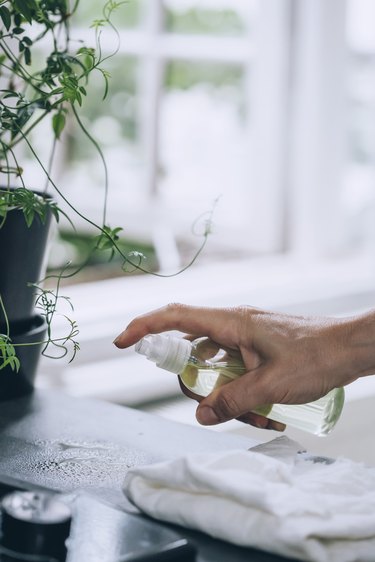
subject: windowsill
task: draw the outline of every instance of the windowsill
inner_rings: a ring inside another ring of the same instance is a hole
[[[290,256],[280,256],[202,266],[194,266],[181,275],[165,279],[152,276],[127,277],[67,287],[62,292],[70,297],[75,307],[74,317],[79,324],[81,349],[73,363],[42,359],[38,387],[59,387],[74,395],[96,397],[133,406],[142,403],[178,395],[180,391],[176,379],[135,354],[132,349],[119,351],[112,344],[113,339],[128,323],[133,317],[171,302],[183,302],[189,304],[213,306],[233,306],[241,304],[249,304],[262,308],[300,314],[343,316],[363,311],[372,307],[375,302],[375,268],[367,256],[348,260],[302,263]],[[367,377],[348,387],[347,400],[355,400],[375,393],[375,377]],[[57,337],[61,332],[62,324],[58,319],[55,325]]]

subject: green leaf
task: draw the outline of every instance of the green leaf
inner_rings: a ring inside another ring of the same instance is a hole
[[[13,190],[0,192],[0,212],[1,214],[1,209],[6,210],[10,207],[15,207],[21,209],[24,215],[26,224],[30,227],[36,215],[38,215],[43,223],[46,220],[48,207],[52,206],[52,203],[48,200],[46,200],[40,196],[25,188],[18,188]]]
[[[56,95],[63,94],[64,92],[64,88],[62,87],[58,87],[60,88],[54,88],[56,89],[52,90],[51,95]]]
[[[78,57],[79,56],[83,56],[83,61],[85,69],[89,71],[94,67],[95,63],[95,49],[86,47],[81,47],[77,52]]]
[[[98,29],[105,26],[107,24],[107,20],[103,19],[95,19],[90,26],[91,28]]]
[[[50,207],[52,214],[58,224],[60,217],[59,210],[56,204],[51,204]]]
[[[9,31],[11,24],[11,14],[9,10],[6,6],[1,6],[0,9],[0,16],[7,31]]]
[[[54,133],[57,139],[60,139],[61,134],[64,128],[66,123],[66,119],[64,113],[60,111],[54,115],[52,119],[52,125]]]
[[[4,358],[2,363],[0,365],[0,371],[8,365],[10,366],[12,370],[18,372],[20,367],[20,363],[19,359],[15,356],[9,356],[11,357]]]
[[[25,32],[25,30],[21,27],[15,27],[12,29],[12,33],[16,35],[19,35]]]
[[[15,137],[33,115],[35,108],[32,104],[28,105],[22,106],[17,109],[17,117],[13,119],[12,128],[12,137]]]
[[[75,93],[76,95],[76,99],[79,105],[81,106],[82,104],[82,96],[81,94],[77,89]]]
[[[106,99],[109,89],[109,80],[110,74],[108,71],[101,69],[99,69],[101,72],[104,79],[105,85],[105,86],[104,92],[102,100]]]
[[[31,64],[31,52],[29,48],[27,46],[24,51],[24,56],[26,65],[30,66]]]
[[[4,368],[9,365],[13,371],[18,372],[20,367],[20,362],[16,354],[15,349],[10,340],[9,337],[3,334],[0,334],[0,371]]]
[[[36,11],[38,7],[35,1],[36,0],[13,0],[15,6],[18,11],[28,22],[28,23],[32,24],[33,16],[33,12],[35,12]]]
[[[96,249],[100,251],[104,251],[109,250],[110,254],[109,258],[110,260],[114,257],[117,247],[117,243],[120,238],[118,234],[123,230],[120,226],[112,229],[108,226],[104,226],[102,232],[96,239]]]
[[[30,227],[34,219],[35,215],[35,213],[33,209],[29,208],[25,208],[24,210],[23,208],[23,212],[27,226]]]

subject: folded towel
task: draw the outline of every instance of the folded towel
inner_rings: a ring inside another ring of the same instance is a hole
[[[257,451],[234,450],[214,453],[188,455],[174,460],[131,469],[125,479],[124,492],[140,510],[155,518],[205,532],[210,535],[239,545],[251,547],[299,560],[318,562],[375,562],[375,469],[347,459],[338,459],[334,462],[314,462],[316,458],[297,454],[285,455],[285,438],[278,439]],[[279,444],[283,453],[277,455]]]

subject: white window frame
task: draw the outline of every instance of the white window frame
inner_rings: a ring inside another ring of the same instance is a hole
[[[293,52],[294,60],[294,78],[292,126],[292,136],[289,178],[289,198],[290,210],[289,233],[292,249],[302,258],[309,260],[339,255],[342,248],[340,233],[342,233],[342,211],[339,207],[340,193],[343,187],[345,162],[346,122],[346,79],[347,47],[345,19],[346,15],[346,3],[341,0],[333,0],[329,2],[319,0],[315,2],[295,2],[296,30]]]

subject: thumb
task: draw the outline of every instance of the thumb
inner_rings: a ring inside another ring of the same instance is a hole
[[[269,367],[260,367],[252,371],[245,374],[235,380],[220,387],[214,391],[207,397],[201,401],[197,409],[196,415],[198,422],[204,425],[212,425],[220,423],[236,418],[245,414],[256,408],[273,402],[270,393],[271,386],[266,384],[266,380],[269,379],[270,370]]]

